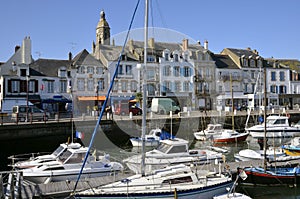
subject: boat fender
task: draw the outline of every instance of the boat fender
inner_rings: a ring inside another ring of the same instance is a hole
[[[198,154],[198,151],[190,151],[189,154],[193,155]]]
[[[289,119],[290,118],[290,114],[288,113],[286,113],[286,115]]]

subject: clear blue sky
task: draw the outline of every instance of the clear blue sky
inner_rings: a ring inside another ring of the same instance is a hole
[[[150,13],[154,14],[150,18],[149,25],[174,30],[200,41],[208,40],[210,50],[215,53],[219,53],[225,48],[249,48],[258,50],[260,55],[264,57],[285,58],[291,58],[300,59],[300,10],[300,0],[254,0],[250,1],[232,0],[209,0],[205,1],[199,0],[152,0]],[[126,31],[129,25],[137,0],[90,0],[86,1],[62,0],[1,0],[0,25],[1,29],[0,46],[0,62],[5,62],[12,56],[16,45],[20,45],[25,36],[30,36],[32,41],[32,52],[33,58],[67,59],[69,50],[76,54],[85,48],[91,53],[92,43],[95,39],[95,31],[102,8],[105,12],[107,20],[111,28],[111,35],[115,35],[121,32]],[[143,27],[144,0],[141,2],[133,27],[138,28]]]

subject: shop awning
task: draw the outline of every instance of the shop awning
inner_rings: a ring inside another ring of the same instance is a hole
[[[106,96],[78,96],[78,100],[81,101],[97,101],[95,100],[101,101],[105,101],[106,100]]]

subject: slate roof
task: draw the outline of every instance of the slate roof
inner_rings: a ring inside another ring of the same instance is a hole
[[[85,48],[84,50],[83,50],[79,53],[72,59],[72,63],[71,67],[83,65],[98,66],[102,65],[103,66],[102,62],[99,60],[95,59],[95,57],[90,54]]]
[[[222,68],[235,69],[239,69],[239,68],[235,63],[228,55],[216,54],[211,54],[212,59],[214,60],[217,68]]]
[[[42,76],[58,77],[58,69],[63,66],[67,67],[68,69],[71,65],[72,61],[68,60],[63,60],[45,59],[38,59],[29,65],[29,66],[32,70],[31,76],[32,75],[34,74],[32,73],[39,74]]]
[[[253,56],[255,58],[257,55],[258,57],[258,54],[254,52],[250,49],[243,49],[229,48],[225,48],[232,52],[239,57],[242,57],[243,55],[248,58],[249,56]]]

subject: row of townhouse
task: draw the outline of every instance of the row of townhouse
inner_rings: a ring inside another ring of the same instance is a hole
[[[147,83],[148,101],[151,102],[151,98],[158,96],[164,96],[176,99],[181,107],[194,110],[208,110],[212,109],[223,110],[232,106],[232,98],[234,98],[233,103],[237,109],[243,102],[252,107],[259,106],[263,97],[265,82],[267,90],[267,104],[292,107],[300,102],[299,61],[290,59],[269,59],[261,57],[256,50],[225,48],[220,54],[215,54],[208,49],[208,42],[191,44],[187,38],[178,43],[162,42],[156,42],[153,37],[148,40],[147,69],[143,70],[144,56],[144,43],[130,39],[127,43],[124,52],[120,55],[123,46],[116,46],[113,39],[111,45],[110,28],[105,18],[105,13],[101,10],[100,19],[96,28],[96,42],[93,41],[92,54],[85,49],[73,57],[71,52],[66,60],[44,59],[33,60],[31,53],[31,37],[25,37],[21,46],[15,47],[15,52],[9,60],[0,64],[0,107],[2,112],[11,112],[12,105],[32,103],[53,113],[69,111],[69,105],[73,104],[75,114],[90,113],[94,108],[102,105],[112,81],[119,59],[120,61],[110,96],[110,102],[112,106],[123,101],[132,100],[141,90],[145,79]]]

